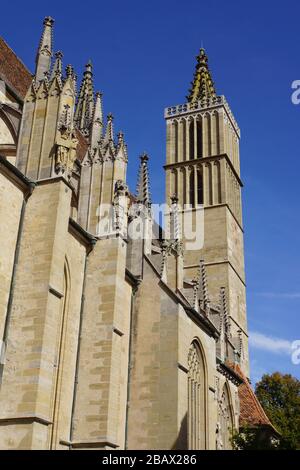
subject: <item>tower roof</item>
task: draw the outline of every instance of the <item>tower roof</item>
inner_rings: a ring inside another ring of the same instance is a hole
[[[200,101],[208,100],[216,98],[216,92],[214,87],[214,83],[208,66],[208,58],[204,49],[205,48],[201,48],[197,57],[197,62],[191,89],[189,90],[189,94],[187,98],[189,102]]]

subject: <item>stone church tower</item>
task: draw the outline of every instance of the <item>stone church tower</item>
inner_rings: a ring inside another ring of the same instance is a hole
[[[0,428],[0,449],[230,449],[232,431],[248,424],[273,429],[252,393],[249,383],[241,207],[241,186],[238,149],[239,129],[224,97],[216,95],[204,50],[200,50],[194,81],[187,103],[166,109],[167,133],[166,191],[169,208],[164,231],[154,220],[149,181],[149,157],[145,153],[140,156],[137,190],[132,193],[126,183],[126,173],[129,156],[123,132],[115,134],[113,114],[104,115],[102,93],[95,92],[92,63],[87,63],[79,87],[72,65],[63,66],[63,54],[53,50],[53,19],[46,17],[37,53],[35,74],[31,73],[0,37]],[[186,214],[191,215],[192,225],[203,242],[192,248],[186,235]],[[253,417],[249,410],[260,410]],[[203,223],[198,226],[197,213]]]
[[[217,96],[215,88],[208,65],[208,58],[202,47],[198,56],[193,82],[186,103],[165,109],[167,130],[166,193],[167,203],[173,194],[177,194],[180,206],[185,214],[189,211],[191,218],[191,223],[196,226],[196,214],[204,209],[203,220],[200,216],[200,227],[196,228],[203,232],[203,243],[200,249],[185,249],[184,269],[186,278],[193,279],[197,272],[199,259],[205,259],[208,286],[212,300],[218,302],[219,285],[225,288],[230,320],[235,334],[240,336],[242,347],[242,366],[245,373],[249,374],[244,261],[244,254],[241,197],[241,188],[239,148],[240,130],[224,96]]]

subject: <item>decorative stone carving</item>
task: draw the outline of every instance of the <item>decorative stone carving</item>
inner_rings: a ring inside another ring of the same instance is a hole
[[[233,422],[231,413],[230,406],[229,398],[227,388],[228,387],[224,386],[223,392],[218,404],[218,419],[216,433],[216,442],[217,450],[225,449],[229,450],[231,446],[230,441],[231,434],[233,427]]]
[[[125,228],[126,206],[126,199],[129,194],[129,190],[127,184],[121,180],[117,180],[115,184],[113,204],[114,206],[114,230],[119,232],[123,232]]]
[[[76,157],[76,151],[78,140],[76,137],[75,131],[64,124],[63,123],[58,131],[56,142],[55,167],[55,172],[59,175],[63,175],[69,179],[71,178],[74,164]]]

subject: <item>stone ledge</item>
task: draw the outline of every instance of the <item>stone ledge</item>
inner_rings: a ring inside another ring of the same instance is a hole
[[[3,424],[29,424],[33,422],[37,422],[44,425],[49,425],[53,424],[53,421],[48,418],[38,415],[33,415],[16,416],[8,417],[1,417],[0,415],[0,427],[2,423]]]

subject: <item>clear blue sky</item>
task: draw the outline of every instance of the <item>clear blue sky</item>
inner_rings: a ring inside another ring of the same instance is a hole
[[[195,59],[202,41],[207,52],[218,94],[225,94],[242,130],[241,151],[242,178],[245,184],[243,195],[249,330],[254,333],[251,348],[252,378],[255,382],[263,373],[278,370],[300,376],[300,366],[292,365],[289,352],[289,342],[300,338],[300,264],[299,241],[300,107],[291,104],[291,82],[300,78],[300,3],[296,1],[275,2],[254,0],[250,2],[226,1],[203,2],[198,0],[107,1],[67,2],[52,0],[47,7],[47,2],[4,2],[1,6],[1,34],[32,71],[43,17],[50,14],[55,20],[54,49],[63,51],[65,64],[72,63],[80,77],[86,60],[92,59],[94,65],[95,87],[104,92],[105,113],[112,112],[115,117],[115,128],[124,130],[129,150],[129,184],[134,189],[138,155],[145,149],[151,157],[152,193],[155,202],[163,200],[164,187],[165,131],[163,107],[183,103],[194,71]]]

